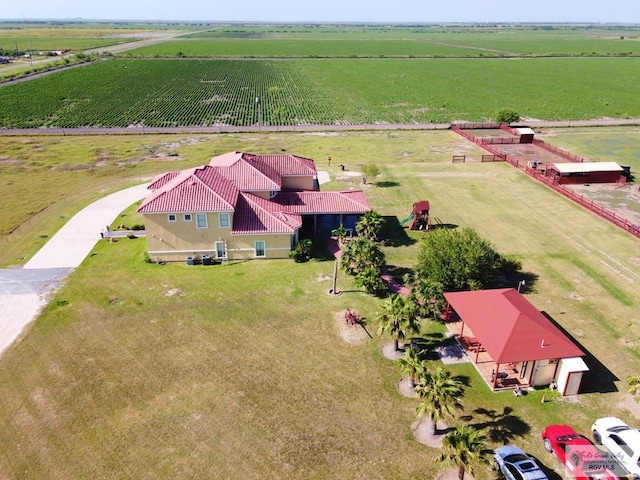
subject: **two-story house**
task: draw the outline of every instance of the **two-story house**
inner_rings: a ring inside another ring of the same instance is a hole
[[[312,160],[292,155],[256,155],[239,152],[232,152],[213,158],[208,165],[160,175],[153,180],[148,188],[152,191],[137,210],[144,217],[149,257],[154,261],[181,261],[188,257],[198,259],[204,256],[220,260],[233,260],[253,258],[286,258],[302,236],[311,238],[342,225],[352,229],[360,216],[371,209],[362,191],[324,192],[319,191],[316,166]]]

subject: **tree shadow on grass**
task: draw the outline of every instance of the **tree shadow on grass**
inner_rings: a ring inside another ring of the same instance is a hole
[[[401,246],[408,246],[416,243],[416,240],[408,236],[404,228],[400,226],[398,218],[394,216],[383,216],[383,220],[384,222],[380,233],[380,237],[383,238],[386,246],[394,247]]]
[[[377,182],[373,183],[378,187],[383,188],[397,187],[400,186],[400,183],[395,181],[379,181],[381,182]]]
[[[410,347],[418,352],[418,357],[422,360],[430,360],[428,361],[440,360],[440,357],[438,353],[435,349],[442,344],[442,338],[445,336],[441,333],[431,333],[423,336],[412,338],[409,343]]]
[[[522,437],[528,434],[531,430],[531,426],[521,418],[513,414],[513,408],[505,406],[502,411],[482,408],[475,409],[473,413],[481,418],[476,418],[472,415],[467,415],[461,418],[475,428],[480,429],[487,429],[487,436],[493,442],[505,444],[511,443],[518,437]]]

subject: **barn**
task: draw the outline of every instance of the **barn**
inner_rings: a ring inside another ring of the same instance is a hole
[[[534,137],[534,132],[531,128],[527,127],[517,127],[514,129],[519,137],[519,143],[524,144],[528,144],[533,143]]]
[[[546,176],[556,176],[559,184],[577,184],[600,183],[617,183],[624,174],[624,168],[615,162],[581,162],[579,163],[556,163],[547,165]]]

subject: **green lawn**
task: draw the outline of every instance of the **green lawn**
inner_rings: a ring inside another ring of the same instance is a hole
[[[433,463],[440,451],[416,443],[410,430],[417,401],[399,396],[395,388],[400,370],[379,353],[387,339],[368,326],[375,338],[361,347],[349,346],[336,333],[336,314],[351,306],[371,321],[379,301],[357,290],[348,278],[338,277],[343,296],[329,297],[333,262],[254,261],[218,266],[155,265],[144,263],[145,241],[124,239],[112,244],[101,242],[60,291],[22,339],[0,357],[0,476],[11,478],[381,478],[433,478],[439,468]],[[460,421],[474,425],[488,434],[520,445],[560,473],[558,461],[543,452],[539,431],[549,423],[568,422],[584,434],[598,415],[617,415],[637,423],[625,408],[624,378],[640,369],[638,320],[640,269],[637,240],[566,200],[505,164],[451,163],[451,154],[478,155],[476,148],[450,132],[363,132],[348,134],[247,135],[213,136],[172,146],[183,159],[174,164],[148,163],[146,171],[176,168],[203,163],[208,157],[233,148],[253,152],[284,151],[314,158],[322,171],[325,157],[332,156],[331,175],[340,173],[340,162],[353,171],[366,162],[376,162],[383,171],[373,185],[363,186],[356,180],[327,183],[326,189],[364,188],[372,206],[385,216],[404,218],[416,200],[430,199],[434,216],[446,223],[474,228],[503,254],[521,260],[528,279],[526,296],[567,330],[596,361],[588,360],[593,370],[584,383],[587,392],[574,402],[557,399],[541,404],[542,390],[517,399],[510,393],[491,394],[468,364],[450,368],[469,382]],[[392,228],[393,240],[385,249],[390,266],[413,268],[422,234]],[[422,333],[437,341],[443,333],[443,326],[426,322]],[[146,139],[151,145],[170,144],[185,136]],[[98,140],[58,138],[62,146]],[[488,469],[479,469],[476,479],[495,478]],[[113,149],[124,149],[117,137],[108,137]],[[618,388],[623,392],[596,393]]]

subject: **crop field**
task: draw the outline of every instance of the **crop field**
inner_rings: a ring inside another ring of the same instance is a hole
[[[500,108],[512,108],[526,118],[549,119],[640,118],[640,63],[631,58],[541,58],[537,59],[498,59],[468,60],[461,59],[293,60],[111,60],[29,81],[0,88],[0,128],[154,126],[159,127],[235,125],[333,125],[419,123],[490,120]]]
[[[13,28],[3,28],[0,24],[0,50],[7,52],[17,51],[40,50],[48,51],[59,50],[82,50],[131,41],[140,30],[127,30],[111,28],[40,28],[27,25],[13,26]]]
[[[306,39],[288,40],[268,39],[256,39],[183,40],[179,39],[129,51],[126,55],[149,57],[248,57],[269,58],[355,58],[388,57],[473,57],[484,54],[489,55],[491,51],[462,45],[444,45],[439,43],[410,40],[365,39],[361,40],[321,39]]]
[[[535,30],[506,28],[487,28],[483,29],[418,27],[358,28],[324,26],[313,29],[289,28],[219,28],[205,32],[192,33],[170,42],[129,51],[130,55],[172,57],[179,56],[196,57],[324,57],[485,57],[536,56],[624,56],[640,54],[640,29],[631,27],[624,29]]]

